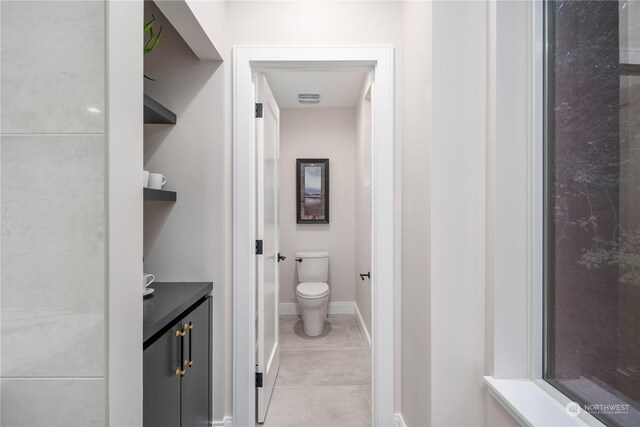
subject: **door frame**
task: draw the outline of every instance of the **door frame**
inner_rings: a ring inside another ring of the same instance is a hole
[[[254,426],[256,417],[255,368],[255,304],[256,280],[255,245],[256,236],[255,217],[256,211],[254,102],[253,77],[256,72],[272,69],[311,69],[326,70],[365,69],[372,72],[372,135],[371,162],[372,234],[372,300],[372,426],[394,426],[394,420],[394,160],[394,51],[392,46],[238,46],[233,49],[232,97],[233,105],[233,353],[233,424],[239,427]]]

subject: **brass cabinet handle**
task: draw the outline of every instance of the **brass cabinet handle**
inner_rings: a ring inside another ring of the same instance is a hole
[[[192,334],[193,324],[194,323],[190,322],[186,325],[189,332],[189,348],[188,350],[189,354],[187,362],[187,366],[191,367],[192,365],[193,367],[192,350],[192,342],[193,338]]]
[[[184,365],[185,367],[187,362],[184,358],[184,338],[186,334],[186,333],[183,327],[182,329],[178,330],[175,331],[175,336],[180,338],[180,343],[180,362],[179,362],[181,366],[176,369],[175,370],[175,375],[178,376],[184,376],[187,370],[181,369],[184,359]]]
[[[181,324],[181,329],[176,330],[174,334],[175,336],[180,338],[180,345],[181,367],[189,367],[193,366],[192,353],[192,338],[191,331],[193,328],[192,322]],[[189,357],[187,360],[184,356],[185,351],[184,346],[184,338],[187,334],[187,329],[189,332]],[[174,372],[176,376],[184,376],[186,372],[186,369],[177,368]]]

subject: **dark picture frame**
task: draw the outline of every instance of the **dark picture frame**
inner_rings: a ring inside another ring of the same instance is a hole
[[[296,159],[296,200],[297,224],[329,224],[329,159]]]

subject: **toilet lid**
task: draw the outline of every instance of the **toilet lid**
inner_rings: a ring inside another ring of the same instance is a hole
[[[297,286],[296,290],[299,295],[307,297],[318,297],[323,296],[328,293],[329,289],[328,284],[321,282],[308,282],[304,283],[301,283]]]

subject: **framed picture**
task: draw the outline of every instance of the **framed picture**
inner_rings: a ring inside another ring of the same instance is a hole
[[[329,159],[297,159],[296,163],[297,201],[297,224],[325,224],[329,223]]]

